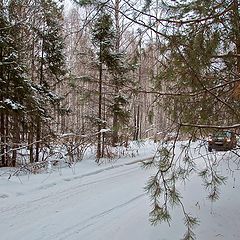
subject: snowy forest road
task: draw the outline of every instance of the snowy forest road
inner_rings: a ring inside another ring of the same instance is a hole
[[[72,178],[64,178],[61,183],[57,182],[46,183],[37,188],[33,189],[29,192],[25,191],[20,192],[7,198],[0,198],[0,225],[1,235],[0,239],[7,240],[15,240],[19,239],[30,240],[75,240],[127,239],[154,239],[149,236],[142,236],[143,232],[138,227],[139,221],[146,221],[146,227],[154,228],[148,223],[149,201],[144,190],[145,185],[149,175],[149,171],[143,170],[138,163],[128,165],[124,165],[120,167],[98,172],[79,178],[76,176]],[[20,185],[19,191],[22,190]]]
[[[150,200],[144,189],[148,179],[152,174],[156,173],[156,169],[142,169],[138,160],[129,159],[125,161],[118,161],[97,166],[93,161],[82,161],[73,168],[64,168],[59,171],[54,171],[50,174],[40,174],[25,176],[13,177],[9,180],[0,174],[0,240],[131,240],[173,240],[182,239],[185,229],[181,207],[171,209],[172,219],[170,228],[167,223],[153,227],[149,221],[149,213],[151,209]],[[206,192],[198,175],[193,175],[187,184],[177,184],[177,188],[181,192],[186,210],[199,218],[200,224],[196,229],[196,235],[199,240],[205,239],[218,240],[226,239],[231,240],[240,240],[240,220],[239,198],[240,180],[239,169],[233,170],[235,168],[229,166],[230,160],[224,159],[218,169],[223,175],[231,170],[228,180],[221,188],[221,195],[219,200],[213,204],[206,198]]]

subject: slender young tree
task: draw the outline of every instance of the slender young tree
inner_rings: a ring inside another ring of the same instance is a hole
[[[111,52],[113,49],[113,42],[114,36],[113,25],[111,17],[109,14],[103,12],[96,21],[93,28],[93,43],[98,49],[99,71],[99,86],[98,113],[98,131],[97,154],[97,160],[98,162],[101,157],[103,157],[103,147],[102,145],[103,141],[101,129],[104,128],[105,123],[104,125],[105,119],[102,117],[104,116],[102,112],[103,108],[102,92],[103,78],[103,70],[104,64],[108,66],[109,65],[111,64]]]

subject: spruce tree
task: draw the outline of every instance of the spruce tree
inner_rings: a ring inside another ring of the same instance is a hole
[[[106,134],[98,133],[98,146],[100,145],[99,139],[101,138],[103,142],[107,141],[108,145],[116,146],[120,140],[119,135],[124,135],[123,130],[124,127],[128,122],[130,115],[127,109],[129,97],[129,94],[124,92],[124,86],[130,83],[128,72],[133,68],[128,62],[125,54],[121,49],[120,44],[121,40],[120,17],[119,15],[120,1],[114,3],[99,1],[74,1],[83,7],[93,7],[93,23],[92,38],[94,47],[98,50],[97,61],[99,62],[99,79],[106,78],[105,82],[99,81],[99,97],[98,101],[103,103],[105,111],[102,111],[102,108],[98,107],[98,120],[101,114],[102,117],[99,123],[98,121],[98,132],[101,128],[105,128],[106,126],[111,129],[111,133],[108,133],[108,139],[106,139]],[[103,152],[103,145],[101,150],[99,146],[97,151],[97,156],[99,156],[99,152]],[[106,89],[107,94],[103,97],[102,88]],[[100,36],[100,32],[103,34]],[[100,70],[100,69],[104,69],[104,71]]]
[[[59,98],[54,93],[54,87],[62,78],[65,72],[64,68],[63,45],[63,40],[61,36],[61,31],[62,9],[55,1],[41,1],[42,7],[39,7],[38,2],[33,2],[31,6],[19,1],[12,0],[5,2],[1,2],[1,14],[0,19],[1,23],[0,56],[0,80],[1,86],[0,90],[1,138],[1,157],[3,165],[15,165],[17,156],[17,149],[19,144],[26,144],[26,139],[28,139],[28,147],[30,150],[30,161],[39,161],[39,150],[42,139],[42,123],[48,123],[52,109],[52,104],[58,102]],[[46,128],[46,134],[49,134],[49,129]],[[26,16],[31,13],[29,18]],[[32,152],[35,148],[35,154]],[[29,44],[34,41],[33,45]],[[38,13],[35,9],[38,8]]]
[[[43,108],[40,109],[41,114],[36,123],[36,154],[35,161],[39,161],[39,150],[40,146],[39,142],[42,137],[42,133],[44,130],[41,123],[47,121],[50,117],[51,110],[53,106],[59,102],[58,96],[54,93],[54,89],[57,84],[62,81],[65,71],[63,51],[64,48],[62,31],[63,11],[63,6],[59,6],[57,2],[50,0],[41,1],[40,8],[41,9],[40,16],[37,20],[37,25],[35,29],[36,37],[39,50],[39,55],[36,60],[37,64],[37,77],[35,80],[38,85],[39,95],[39,99]]]
[[[96,20],[92,30],[93,34],[93,43],[98,49],[99,72],[99,79],[98,83],[99,87],[99,93],[98,91],[99,96],[98,101],[98,131],[97,152],[97,156],[96,154],[97,161],[104,156],[104,133],[101,133],[101,129],[105,127],[105,122],[106,120],[104,119],[102,111],[103,107],[103,97],[102,93],[103,77],[103,70],[104,64],[108,66],[111,62],[111,52],[113,48],[113,43],[112,41],[114,37],[114,34],[112,26],[112,20],[110,15],[103,12]]]
[[[1,14],[0,19],[1,23],[0,62],[1,60],[0,71],[1,75],[0,80],[1,85],[0,94],[1,131],[1,151],[2,165],[15,166],[16,160],[16,150],[13,150],[20,144],[20,133],[23,129],[23,123],[27,112],[32,112],[32,110],[38,107],[38,104],[34,98],[35,94],[33,85],[27,76],[27,68],[22,58],[21,46],[22,42],[19,42],[19,37],[21,30],[20,26],[16,22],[15,16],[11,13],[15,10],[10,1],[9,4],[1,5]],[[6,152],[11,152],[11,155],[6,153]],[[10,150],[13,149],[12,153]]]

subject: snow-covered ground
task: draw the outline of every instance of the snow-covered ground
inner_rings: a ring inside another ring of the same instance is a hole
[[[106,162],[97,167],[93,159],[87,158],[77,164],[72,168],[57,168],[50,173],[12,177],[8,181],[8,174],[3,174],[6,169],[1,169],[0,180],[0,240],[7,240],[127,240],[170,240],[181,239],[185,231],[181,213],[179,209],[173,209],[171,226],[164,224],[152,226],[147,218],[151,207],[149,197],[144,190],[147,180],[156,170],[152,169],[143,169],[140,162],[152,157],[155,152],[156,148],[153,144],[146,144],[138,149],[138,156],[121,158],[113,162]],[[221,197],[215,204],[206,199],[207,195],[202,186],[199,177],[194,176],[185,185],[179,186],[184,198],[184,202],[186,210],[199,218],[200,224],[195,230],[197,239],[204,240],[213,240],[217,239],[236,240],[240,239],[240,193],[240,176],[236,158],[232,155],[222,156],[226,153],[217,153],[217,157],[222,159],[219,163],[219,171],[228,176],[228,181],[221,189]],[[202,157],[195,159],[201,163]],[[231,164],[234,158],[235,163]]]

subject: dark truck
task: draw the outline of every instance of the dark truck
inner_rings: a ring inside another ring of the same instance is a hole
[[[217,151],[227,151],[236,148],[237,144],[236,134],[234,132],[230,131],[219,131],[221,132],[217,132],[214,134],[209,136],[208,143],[208,151],[210,151],[210,152],[214,149]]]

